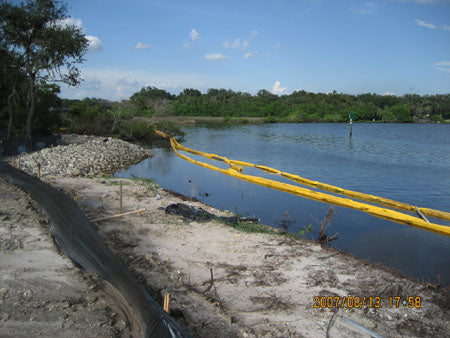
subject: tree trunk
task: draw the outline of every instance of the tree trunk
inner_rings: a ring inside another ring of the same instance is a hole
[[[30,79],[30,109],[27,117],[26,128],[25,140],[28,144],[29,149],[31,152],[32,144],[32,139],[31,141],[32,131],[33,121],[36,105],[36,74],[31,74]]]
[[[9,115],[9,119],[7,128],[7,132],[6,141],[10,141],[12,134],[13,116],[13,102],[15,94],[15,87],[13,87],[13,91],[12,92],[8,97]]]

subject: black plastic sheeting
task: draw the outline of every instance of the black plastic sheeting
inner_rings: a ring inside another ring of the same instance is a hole
[[[62,192],[38,179],[10,166],[4,162],[0,162],[0,176],[32,196],[36,201],[46,212],[49,218],[55,240],[57,244],[73,261],[89,271],[94,272],[114,286],[125,298],[141,318],[143,337],[191,337],[188,333],[154,301],[141,284],[137,282],[128,269],[103,241],[77,204]]]
[[[171,204],[164,209],[166,214],[170,214],[183,216],[185,220],[186,219],[202,222],[203,221],[218,220],[229,224],[236,225],[240,222],[258,223],[259,219],[255,218],[239,217],[234,216],[230,217],[221,216],[217,216],[208,212],[201,208],[199,208],[182,203],[177,203],[175,204]]]

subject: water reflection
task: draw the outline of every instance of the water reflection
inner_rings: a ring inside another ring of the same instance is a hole
[[[352,137],[349,137],[348,142],[348,147],[349,151],[352,151],[353,149],[353,141]]]

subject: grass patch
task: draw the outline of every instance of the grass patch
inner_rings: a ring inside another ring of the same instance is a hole
[[[111,174],[105,174],[101,177],[104,179],[114,179],[115,177]]]
[[[115,180],[111,179],[103,183],[107,186],[120,186],[120,183],[121,179],[115,178],[113,179]],[[127,180],[122,180],[122,186],[126,186],[130,185],[130,182],[125,181]]]
[[[131,180],[137,182],[142,182],[142,184],[150,184],[155,185],[155,183],[154,179],[150,178],[144,178],[132,177]]]
[[[260,233],[276,235],[284,235],[284,233],[273,230],[263,225],[253,223],[249,223],[240,221],[238,221],[236,225],[232,225],[231,226],[240,231],[248,233]],[[225,224],[229,225],[231,224],[226,223]]]
[[[155,193],[158,187],[153,178],[144,178],[132,177],[131,180],[136,183],[147,188],[147,190]]]

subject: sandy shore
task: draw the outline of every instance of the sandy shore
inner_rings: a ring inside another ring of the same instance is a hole
[[[243,232],[217,221],[195,222],[165,213],[164,208],[170,204],[180,202],[199,207],[217,215],[227,214],[196,201],[186,201],[151,182],[138,180],[123,180],[123,212],[147,208],[145,212],[95,223],[100,235],[118,256],[126,263],[155,299],[162,304],[162,297],[167,291],[172,295],[171,315],[194,336],[203,337],[365,337],[376,336],[403,337],[445,337],[450,331],[450,301],[448,291],[429,285],[424,285],[380,267],[376,267],[313,242],[279,235]],[[1,181],[0,209],[0,336],[35,336],[41,333],[45,336],[128,336],[127,323],[113,308],[99,281],[81,271],[58,253],[45,223],[27,196]],[[119,180],[102,178],[56,177],[48,175],[43,180],[65,191],[76,200],[90,220],[119,213]],[[413,297],[412,308],[408,307],[408,297]],[[334,302],[332,308],[327,308],[326,300]],[[359,306],[355,306],[357,296],[361,298]]]

